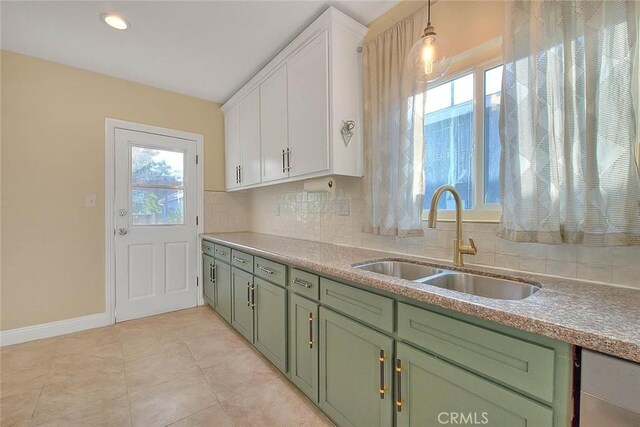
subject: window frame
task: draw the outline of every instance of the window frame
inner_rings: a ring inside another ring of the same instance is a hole
[[[472,140],[473,160],[472,164],[473,170],[473,209],[467,210],[462,210],[462,218],[464,222],[499,223],[502,213],[501,203],[493,204],[483,203],[484,193],[484,94],[484,78],[486,71],[504,64],[501,57],[494,58],[458,70],[445,76],[442,80],[437,82],[437,86],[447,83],[471,73],[474,79],[473,117],[474,123]],[[438,221],[449,222],[455,221],[455,210],[438,210]],[[422,220],[427,221],[430,209],[423,209]],[[431,202],[425,198],[425,202]]]

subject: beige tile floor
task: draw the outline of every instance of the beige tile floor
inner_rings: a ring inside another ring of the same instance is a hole
[[[252,425],[269,426],[323,426],[331,424],[283,376],[257,353],[208,307],[201,307],[120,323],[113,326],[1,348],[0,357],[0,423],[1,427],[46,425],[55,426],[236,426]]]

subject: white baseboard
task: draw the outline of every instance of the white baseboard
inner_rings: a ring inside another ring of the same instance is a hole
[[[107,313],[102,313],[98,314],[90,315],[75,318],[57,321],[25,327],[8,330],[4,331],[0,331],[0,347],[15,344],[72,333],[84,330],[107,326],[109,323],[109,317]]]

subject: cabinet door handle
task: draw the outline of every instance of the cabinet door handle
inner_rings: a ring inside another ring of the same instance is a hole
[[[396,404],[397,412],[402,412],[402,365],[400,359],[396,359],[396,364],[395,368],[396,376],[396,385],[397,389],[396,398]]]
[[[245,260],[235,256],[233,256],[233,258],[234,260],[243,264],[247,263],[246,262]]]
[[[379,354],[380,374],[380,389],[379,387],[380,399],[384,400],[385,395],[385,355],[384,350],[381,349]]]
[[[313,337],[313,313],[311,312],[310,311],[308,321],[309,319],[309,348],[312,349],[313,349],[313,342],[314,344]]]
[[[250,293],[250,282],[247,282],[247,305],[248,307],[251,306]]]
[[[242,183],[242,172],[241,165],[238,166],[239,183]]]
[[[212,271],[211,278],[212,283],[215,283],[216,277],[216,265],[214,264],[210,267],[212,267]]]
[[[309,289],[310,287],[311,289],[313,285],[310,283],[306,281],[302,280],[298,278],[295,278],[292,283],[303,287]]]
[[[262,266],[258,264],[257,267],[257,268],[266,273],[272,275],[274,274],[274,271],[265,267]]]
[[[236,166],[235,169],[235,175],[236,183],[239,183],[238,170],[238,166]]]
[[[287,166],[286,170],[289,171],[291,170],[290,162],[291,156],[291,152],[289,148],[287,148],[286,151]]]
[[[251,291],[251,308],[253,311],[256,304],[255,303],[255,285],[254,285],[250,287]]]
[[[285,159],[285,149],[283,149],[282,152],[282,172],[284,173],[286,172]]]

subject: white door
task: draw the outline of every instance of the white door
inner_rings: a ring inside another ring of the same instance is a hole
[[[197,149],[195,141],[130,130],[115,129],[115,210],[114,214],[115,234],[116,322],[191,307],[197,305],[197,278],[196,175],[196,159]]]
[[[287,62],[288,104],[288,139],[290,150],[289,164],[291,177],[315,173],[329,169],[329,122],[328,107],[329,103],[328,56],[328,34],[324,32],[318,36]]]
[[[260,111],[262,166],[262,182],[272,181],[289,177],[285,158],[288,147],[287,104],[287,76],[286,65],[285,64],[260,85]]]

